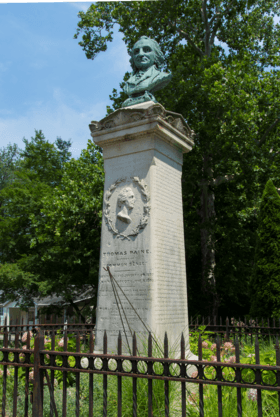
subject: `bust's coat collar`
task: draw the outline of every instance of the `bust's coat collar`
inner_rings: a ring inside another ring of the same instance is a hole
[[[147,78],[154,77],[160,72],[156,67],[157,66],[153,65],[141,76],[142,77],[136,78],[136,74],[129,78],[128,83],[133,85],[137,85]]]

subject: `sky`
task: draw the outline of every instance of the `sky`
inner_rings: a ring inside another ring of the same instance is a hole
[[[10,143],[16,143],[20,148],[24,148],[23,138],[29,139],[35,135],[35,130],[41,130],[49,142],[53,143],[57,137],[72,141],[72,156],[76,158],[80,155],[81,150],[86,148],[90,133],[88,125],[93,120],[99,120],[106,115],[106,106],[111,104],[109,96],[114,88],[118,88],[126,71],[131,71],[127,49],[120,33],[116,29],[113,43],[109,44],[107,51],[99,54],[94,60],[87,59],[82,47],[77,44],[81,38],[73,39],[79,20],[77,15],[80,10],[85,12],[92,2],[86,3],[52,3],[0,4],[0,149]]]
[[[23,138],[29,139],[35,135],[35,130],[41,130],[49,142],[53,143],[57,137],[72,141],[72,157],[79,157],[81,150],[86,148],[90,133],[88,125],[93,120],[99,120],[106,115],[106,106],[111,104],[109,96],[114,88],[118,88],[126,71],[131,71],[127,50],[121,34],[116,28],[113,42],[108,45],[107,51],[99,54],[94,61],[87,59],[83,50],[78,44],[80,36],[77,40],[73,39],[79,21],[78,12],[87,10],[92,2],[34,3],[4,3],[0,2],[0,149],[10,143],[16,143],[20,148],[24,148]]]

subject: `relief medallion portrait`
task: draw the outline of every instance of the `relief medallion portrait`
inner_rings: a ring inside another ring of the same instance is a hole
[[[131,188],[130,187],[126,187],[119,193],[117,203],[119,208],[121,209],[117,215],[117,218],[125,223],[131,223],[131,219],[129,216],[129,212],[134,208],[135,200],[136,202],[135,196]]]
[[[136,237],[142,229],[144,229],[148,222],[150,213],[150,196],[147,184],[142,180],[137,177],[132,177],[130,178],[123,178],[119,179],[112,184],[104,194],[104,212],[105,221],[110,232],[112,232],[117,238],[131,240],[132,237]]]

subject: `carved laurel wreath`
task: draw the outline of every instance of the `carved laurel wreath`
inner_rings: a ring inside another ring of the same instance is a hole
[[[115,235],[122,240],[130,240],[129,236],[137,236],[141,229],[144,229],[148,222],[151,208],[149,203],[150,199],[150,195],[148,189],[148,187],[144,180],[140,180],[139,177],[131,177],[132,181],[139,187],[145,203],[143,207],[143,215],[139,223],[135,229],[134,229],[128,234],[121,233],[116,229],[110,216],[110,210],[111,206],[110,202],[110,198],[113,192],[121,183],[126,181],[126,178],[119,179],[113,183],[105,193],[104,199],[105,205],[104,215],[106,224],[107,224],[109,230]]]

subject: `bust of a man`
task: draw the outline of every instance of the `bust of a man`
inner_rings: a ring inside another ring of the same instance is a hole
[[[121,209],[117,215],[117,218],[125,223],[131,223],[131,218],[129,217],[129,213],[134,207],[135,201],[135,197],[133,192],[131,188],[130,187],[126,187],[119,193],[117,203],[118,207]]]
[[[164,62],[164,56],[158,44],[155,40],[151,39],[146,36],[142,36],[135,44],[130,52],[131,57],[130,61],[133,71],[132,75],[125,84],[124,91],[129,97],[123,104],[122,107],[125,107],[151,100],[157,102],[153,94],[156,91],[161,89],[167,85],[172,78],[172,74],[160,71]]]

